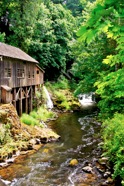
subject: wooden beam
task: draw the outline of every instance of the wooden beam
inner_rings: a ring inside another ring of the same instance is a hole
[[[19,93],[19,116],[23,115],[22,114],[22,88],[18,89],[20,90]]]
[[[26,94],[25,101],[25,111],[28,115],[28,90],[26,86],[25,90]]]
[[[29,112],[31,112],[33,108],[32,99],[33,99],[33,95],[32,94],[34,94],[32,93],[33,91],[32,91],[32,86],[30,86],[29,90],[28,90],[28,95],[29,95],[29,92],[30,92],[30,96],[29,96]],[[29,91],[30,90],[30,91]]]
[[[16,88],[14,88],[13,93],[13,100],[12,101],[15,108],[16,108]]]

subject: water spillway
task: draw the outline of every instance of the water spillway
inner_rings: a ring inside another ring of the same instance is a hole
[[[48,109],[52,109],[53,107],[53,103],[51,99],[50,95],[46,87],[44,85],[43,87],[43,91],[45,95],[46,99],[46,106]]]

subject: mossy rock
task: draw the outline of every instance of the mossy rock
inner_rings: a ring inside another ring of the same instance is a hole
[[[49,149],[44,148],[46,149],[43,150],[43,154],[44,153],[48,154],[49,153]]]
[[[76,166],[78,164],[78,160],[76,159],[72,159],[69,163],[70,166]]]
[[[1,107],[0,109],[0,123],[5,124],[6,124],[8,120],[7,119],[7,113],[5,109],[4,111]]]

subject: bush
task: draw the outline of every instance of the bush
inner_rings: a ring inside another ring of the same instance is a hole
[[[52,95],[52,96],[54,103],[55,106],[60,109],[68,111],[72,109],[77,108],[77,104],[79,107],[78,100],[75,101],[74,94],[73,96],[72,90],[75,88],[72,86],[76,86],[75,82],[73,81],[68,81],[66,78],[62,77],[57,81],[59,82],[51,82],[51,83],[49,82],[45,83],[46,86],[49,91]],[[76,104],[73,103],[75,102]]]
[[[54,94],[58,102],[63,102],[67,100],[65,99],[67,99],[63,93],[58,91],[54,91]]]
[[[62,108],[69,111],[70,109],[71,111],[71,108],[69,102],[65,101],[64,101],[60,104],[61,108]]]
[[[65,77],[61,76],[58,80],[59,81],[55,82],[50,83],[48,82],[44,85],[48,86],[46,87],[51,89],[49,90],[54,90],[52,91],[61,89],[63,90],[64,89],[69,89],[70,88],[69,83],[69,82]]]
[[[44,122],[51,118],[53,118],[57,115],[52,111],[48,110],[44,107],[42,105],[38,110],[37,112],[39,117],[38,119],[41,121],[45,121]]]
[[[40,107],[39,108],[36,112],[35,110],[29,113],[31,114],[27,115],[29,114],[23,114],[21,117],[21,122],[25,123],[25,124],[34,126],[36,125],[42,127],[44,126],[40,123],[43,121],[46,122],[48,119],[53,118],[57,115],[53,112],[46,109],[46,108],[42,106]]]
[[[113,176],[115,179],[118,175],[119,176],[123,179],[124,179],[124,115],[116,113],[112,119],[110,119],[106,120],[103,124],[103,130],[102,134],[103,134],[104,145],[103,147],[105,151],[104,155],[108,156],[110,160],[110,162],[112,162],[114,166],[114,172]]]
[[[25,123],[25,124],[34,126],[39,124],[39,121],[30,115],[26,114],[23,114],[21,118],[21,122]]]
[[[37,112],[36,111],[32,111],[31,113],[30,111],[30,116],[31,116],[36,119],[40,118],[39,117]]]

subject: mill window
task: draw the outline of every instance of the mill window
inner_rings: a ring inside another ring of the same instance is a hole
[[[17,69],[17,77],[20,78],[24,78],[25,76],[24,69]]]
[[[11,77],[11,68],[5,68],[5,69],[4,73],[5,77]]]

